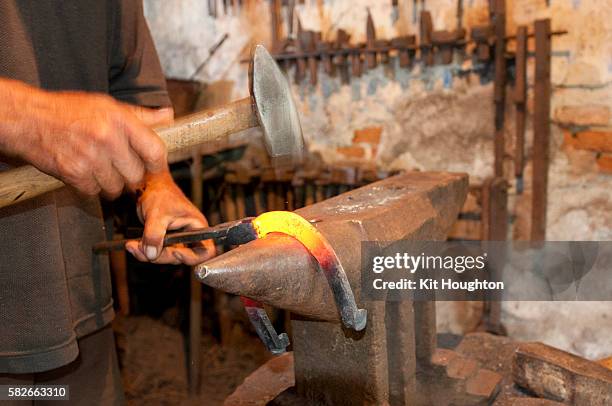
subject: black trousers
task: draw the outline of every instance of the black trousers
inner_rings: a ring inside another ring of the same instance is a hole
[[[34,400],[0,401],[2,405],[20,406],[25,405],[57,405],[62,406],[71,405],[112,406],[125,404],[123,389],[115,348],[113,333],[111,327],[109,326],[78,340],[80,353],[77,359],[69,364],[59,368],[42,373],[28,374],[0,374],[0,385],[69,385],[70,401]]]

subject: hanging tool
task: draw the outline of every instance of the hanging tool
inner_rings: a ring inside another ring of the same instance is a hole
[[[363,44],[360,45],[359,44],[351,54],[351,72],[352,76],[356,77],[360,77],[362,73],[362,62],[361,57]]]
[[[418,1],[420,0],[413,0],[412,5],[412,23],[415,24],[418,22],[419,11],[418,10]]]
[[[334,63],[337,67],[340,73],[342,84],[349,84],[349,72],[348,68],[347,57],[345,53],[338,53],[334,59]],[[349,44],[350,39],[350,35],[344,29],[340,29],[337,31],[336,44],[336,49],[343,50],[351,48]]]
[[[298,54],[302,54],[306,52],[306,48],[305,47],[308,41],[307,35],[303,29],[299,15],[297,18],[297,32],[296,51]],[[307,65],[307,58],[300,57],[296,58],[295,81],[296,83],[300,83],[304,79],[306,71]]]
[[[458,30],[462,29],[463,25],[463,12],[464,14],[463,0],[457,0],[457,22],[456,29]]]
[[[217,1],[215,0],[208,0],[208,6],[209,16],[216,18],[217,16]]]
[[[299,116],[286,79],[274,60],[263,46],[257,45],[254,50],[249,70],[250,90],[251,96],[216,109],[197,113],[178,119],[173,125],[159,128],[154,131],[166,142],[168,153],[205,143],[223,141],[231,134],[254,127],[261,127],[263,134],[263,140],[274,165],[299,162],[303,156],[304,145]],[[59,180],[42,172],[31,166],[28,165],[0,173],[0,208],[14,204],[59,188],[65,185]]]
[[[376,33],[374,24],[372,16],[368,7],[367,11],[366,34],[366,51],[365,55],[366,67],[368,69],[372,69],[376,68],[377,64],[377,55],[375,49],[377,45],[376,40]]]
[[[421,60],[428,66],[433,65],[434,61],[434,56],[433,52],[432,39],[433,25],[431,13],[428,11],[421,11],[420,16],[420,44]]]
[[[408,68],[412,65],[412,61],[414,57],[415,51],[416,37],[413,35],[408,35],[406,36],[396,37],[391,40],[391,46],[396,48],[398,50],[399,66],[403,68]]]
[[[453,31],[448,31],[444,30],[438,31],[432,31],[431,38],[432,45],[436,48],[437,52],[440,56],[440,62],[443,64],[449,64],[452,62],[454,49],[458,47],[462,40],[464,40],[466,32],[461,27]]]
[[[294,24],[295,4],[295,0],[288,0],[287,5],[287,19],[288,33],[288,37],[293,37],[294,29]]]
[[[299,39],[298,39],[301,44],[301,49],[310,55],[307,59],[309,74],[310,72],[310,81],[312,86],[316,86],[318,79],[318,68],[317,59],[315,55],[316,51],[317,37],[317,33],[311,30],[302,31]]]
[[[333,44],[329,42],[318,40],[316,46],[317,52],[321,55],[321,59],[323,67],[325,73],[331,76],[335,76],[335,71],[334,66],[332,62],[332,57],[329,51],[331,51],[333,47]]]
[[[482,62],[486,62],[490,60],[492,55],[491,48],[495,42],[495,31],[493,25],[483,25],[481,26],[476,26],[472,27],[471,32],[471,38],[476,44],[476,49],[475,53],[478,61]]]

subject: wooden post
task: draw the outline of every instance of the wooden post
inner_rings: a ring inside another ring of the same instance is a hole
[[[122,316],[128,316],[130,312],[130,301],[126,254],[125,250],[118,250],[116,251],[111,251],[109,256],[111,269],[113,274],[119,307],[118,313]],[[113,235],[113,239],[118,240],[125,238],[123,234],[115,233]]]
[[[508,223],[508,212],[507,208],[508,196],[507,190],[509,186],[504,178],[489,178],[483,183],[482,190],[482,219],[481,217],[482,228],[481,237],[485,244],[489,241],[503,241],[507,240]],[[501,335],[506,335],[506,330],[502,323],[501,319],[502,315],[501,302],[493,300],[486,300],[484,303],[483,315],[478,329],[494,334]]]
[[[271,45],[272,52],[278,52],[279,45],[282,39],[282,19],[281,8],[282,4],[281,0],[270,0],[271,26],[271,35],[272,47]]]
[[[527,89],[527,39],[528,35],[526,26],[521,26],[517,28],[516,47],[516,76],[514,98],[516,109],[516,130],[514,154],[514,162],[515,176],[519,184],[517,188],[520,193],[522,190],[522,183],[524,163],[524,149],[525,137],[526,115]]]
[[[201,346],[202,290],[202,285],[196,278],[193,270],[190,274],[190,310],[189,315],[190,319],[189,328],[189,366],[188,370],[189,376],[189,392],[190,396],[197,396],[200,391],[200,376],[201,366],[200,351]],[[203,199],[202,158],[198,152],[194,152],[192,166],[191,165],[192,175],[191,196],[193,204],[202,211]]]
[[[532,199],[531,240],[536,241],[543,241],[546,237],[547,191],[548,183],[549,151],[550,129],[550,103],[551,91],[550,74],[551,52],[550,19],[535,21],[535,40],[536,46],[534,114],[533,176]]]
[[[505,38],[506,32],[506,26],[505,22],[506,12],[505,0],[495,0],[494,10],[495,46],[495,70],[494,91],[495,113],[494,162],[494,175],[497,177],[503,177],[503,164],[505,153],[504,120],[505,106],[506,68],[505,50],[506,48],[506,42]]]

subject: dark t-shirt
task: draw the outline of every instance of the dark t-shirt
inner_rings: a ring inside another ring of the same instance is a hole
[[[81,197],[67,187],[58,191],[0,210],[0,373],[30,373],[53,369],[71,362],[78,354],[77,338],[93,332],[109,323],[113,316],[110,279],[107,258],[95,259],[90,252],[92,244],[105,238],[98,198]],[[141,0],[0,0],[0,76],[16,79],[50,90],[80,90],[108,93],[121,101],[151,107],[170,106],[160,65],[143,15]],[[0,156],[0,170],[7,167]]]

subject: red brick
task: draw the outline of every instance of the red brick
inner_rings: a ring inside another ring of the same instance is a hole
[[[602,172],[612,173],[612,154],[601,154],[597,159],[597,164],[599,168]],[[610,365],[612,368],[612,358],[608,361]]]
[[[355,130],[353,140],[354,143],[368,143],[373,145],[377,145],[380,141],[382,132],[382,127],[370,127],[358,130]]]
[[[348,147],[337,147],[336,151],[347,158],[364,158],[365,156],[365,151],[363,147],[357,146],[350,146]]]
[[[589,150],[599,152],[612,152],[612,132],[594,131],[585,131],[572,134],[566,131],[564,141],[565,145],[578,149]]]
[[[481,368],[474,376],[470,377],[466,384],[466,393],[487,398],[493,397],[500,389],[500,383],[502,379],[502,376],[495,372]]]
[[[611,115],[609,107],[605,105],[582,105],[580,106],[564,106],[558,107],[555,111],[555,118],[556,120],[565,124],[580,125],[598,125],[603,126],[608,125],[611,117]]]
[[[446,370],[448,377],[458,379],[466,379],[471,376],[476,372],[478,368],[478,364],[475,360],[461,357],[455,357],[449,361]]]

